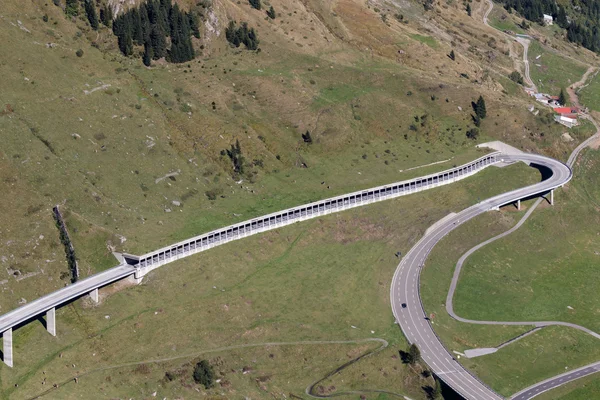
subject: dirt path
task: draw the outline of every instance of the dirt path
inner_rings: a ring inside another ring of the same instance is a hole
[[[529,67],[528,55],[528,51],[530,40],[526,38],[509,35],[502,31],[498,30],[498,32],[502,33],[508,38],[519,43],[523,46],[523,55],[522,62],[524,66],[524,79],[531,89],[537,92],[537,88],[530,76]],[[492,11],[494,6],[493,2],[491,0],[487,0],[488,6],[487,10],[483,16],[483,24],[494,29],[496,29],[488,24],[488,19],[489,15]],[[516,58],[511,50],[510,55],[515,61],[515,64],[518,65],[519,61],[517,57]]]
[[[577,89],[581,88],[585,83],[588,79],[589,75],[593,73],[597,68],[590,66],[579,81],[567,87],[567,92],[570,99],[571,104],[576,107],[581,108],[578,97],[577,93]]]
[[[346,392],[333,393],[327,396],[321,396],[313,393],[314,387],[321,382],[339,373],[362,359],[380,352],[388,347],[389,343],[385,340],[381,338],[367,338],[358,340],[318,341],[275,342],[235,345],[206,350],[193,353],[183,354],[166,358],[137,361],[112,365],[94,369],[83,372],[68,379],[29,399],[38,399],[55,392],[66,385],[74,382],[88,375],[98,372],[121,368],[130,367],[146,364],[157,364],[182,359],[187,359],[197,357],[202,355],[240,349],[260,347],[287,346],[325,345],[336,344],[359,344],[373,342],[380,343],[380,347],[370,350],[338,367],[321,378],[307,388],[306,392],[309,396],[322,398],[327,397],[333,397],[353,393],[384,393],[406,399],[409,398],[398,393],[375,389],[369,389]]]

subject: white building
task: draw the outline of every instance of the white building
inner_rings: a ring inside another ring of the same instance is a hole
[[[569,128],[571,128],[578,125],[578,123],[577,119],[558,115],[556,116],[555,117],[555,121]]]
[[[543,21],[545,25],[553,25],[553,17],[551,15],[543,14]]]

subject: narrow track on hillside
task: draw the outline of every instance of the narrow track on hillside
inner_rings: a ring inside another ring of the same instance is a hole
[[[468,257],[481,248],[514,232],[522,226],[531,215],[536,208],[544,199],[540,197],[529,209],[524,216],[520,219],[518,223],[508,230],[485,241],[475,246],[463,254],[456,264],[454,274],[450,286],[446,301],[446,310],[451,317],[461,322],[474,324],[487,325],[532,325],[538,327],[542,327],[556,325],[565,326],[580,330],[595,337],[600,340],[600,334],[597,333],[583,326],[571,323],[558,321],[488,321],[467,319],[459,316],[454,312],[453,303],[453,298],[458,282],[459,277],[464,263]]]
[[[537,87],[533,81],[530,76],[528,56],[528,50],[530,41],[528,39],[520,37],[515,37],[499,30],[498,31],[503,34],[508,38],[516,42],[520,43],[523,48],[523,56],[522,60],[524,67],[524,79],[529,85],[531,89],[537,92]],[[484,14],[483,19],[483,24],[493,29],[497,29],[488,24],[488,15],[492,12],[494,5],[492,0],[487,0],[488,8]]]
[[[86,371],[73,376],[28,399],[32,400],[41,398],[71,383],[75,383],[79,379],[92,374],[105,371],[122,368],[133,367],[146,364],[158,364],[176,360],[193,358],[208,354],[244,349],[263,347],[304,346],[341,344],[360,344],[376,342],[381,344],[376,349],[369,350],[336,368],[309,386],[306,390],[306,394],[312,397],[319,398],[335,397],[347,394],[360,393],[383,393],[393,395],[398,397],[407,398],[404,395],[389,391],[374,389],[369,389],[346,392],[338,392],[325,396],[316,395],[312,393],[314,387],[323,381],[341,372],[345,369],[363,359],[378,353],[387,348],[390,344],[385,339],[379,338],[367,338],[358,340],[304,341],[278,342],[255,343],[226,346],[173,356],[164,358],[141,360],[111,365]]]

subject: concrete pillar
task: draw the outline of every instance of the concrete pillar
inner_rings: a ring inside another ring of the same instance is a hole
[[[12,336],[12,328],[10,328],[3,333],[3,360],[6,365],[13,368],[13,359]]]
[[[140,284],[142,280],[144,275],[143,270],[142,272],[141,268],[137,268],[134,273],[134,278],[136,282],[136,283]]]
[[[521,202],[520,198],[517,202],[517,210],[520,210],[521,208]]]
[[[554,201],[553,196],[554,190],[551,190],[550,193],[550,204],[553,205],[554,205]]]
[[[47,330],[51,335],[56,336],[55,314],[55,308],[52,308],[46,312],[46,326]]]
[[[99,300],[98,288],[97,288],[93,290],[89,293],[91,300],[98,304]]]

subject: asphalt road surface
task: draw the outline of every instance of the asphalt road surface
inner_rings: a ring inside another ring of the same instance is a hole
[[[419,281],[421,269],[424,265],[427,257],[437,242],[461,224],[483,213],[501,206],[529,196],[545,193],[568,182],[572,176],[570,168],[556,160],[541,156],[528,154],[504,156],[505,161],[522,161],[536,164],[549,168],[553,174],[545,181],[490,198],[464,210],[430,230],[407,254],[398,266],[393,278],[390,293],[390,297],[393,313],[409,342],[419,345],[423,359],[437,376],[465,398],[475,400],[501,399],[503,398],[460,365],[437,337],[421,303],[419,292]],[[401,307],[404,302],[406,308]]]
[[[10,328],[18,325],[40,315],[43,310],[48,310],[54,307],[62,305],[71,300],[87,294],[97,288],[119,280],[135,273],[135,268],[128,265],[121,265],[77,282],[77,284],[70,285],[28,303],[12,311],[0,316],[0,332],[3,332]]]
[[[522,390],[511,397],[512,400],[525,400],[533,398],[542,393],[557,387],[566,383],[595,373],[600,372],[600,362],[596,362],[596,363],[576,369],[538,383],[529,388]]]

